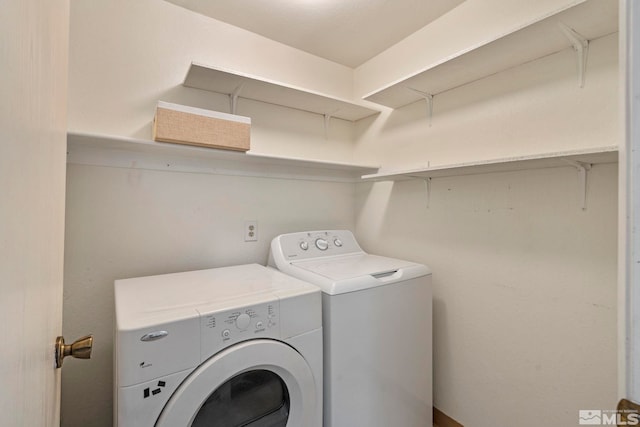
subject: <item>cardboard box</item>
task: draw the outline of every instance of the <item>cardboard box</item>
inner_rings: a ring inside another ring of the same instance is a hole
[[[250,134],[251,118],[175,104],[160,101],[157,106],[153,126],[153,137],[154,141],[193,145],[239,151],[247,151],[250,147]]]

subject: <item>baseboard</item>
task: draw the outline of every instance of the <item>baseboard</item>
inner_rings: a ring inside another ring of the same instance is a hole
[[[437,427],[464,427],[464,426],[447,415],[441,411],[434,407],[433,410],[433,419],[434,425],[437,425]]]

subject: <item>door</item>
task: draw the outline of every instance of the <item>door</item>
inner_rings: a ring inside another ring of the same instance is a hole
[[[198,427],[298,427],[315,425],[321,410],[312,371],[302,355],[288,345],[274,340],[256,339],[235,345],[215,355],[196,369],[171,396],[155,425],[159,427],[187,426]]]
[[[0,163],[0,322],[4,344],[0,353],[0,425],[6,427],[46,427],[59,425],[59,374],[54,367],[54,343],[61,330],[63,262],[67,76],[69,7],[68,0],[2,0],[0,17]]]
[[[620,148],[620,219],[619,302],[619,394],[622,399],[618,407],[623,413],[627,412],[640,411],[640,4],[633,0],[620,0],[620,35],[621,73],[623,128],[624,139]],[[640,419],[636,416],[633,420],[628,420],[628,425],[638,425]]]

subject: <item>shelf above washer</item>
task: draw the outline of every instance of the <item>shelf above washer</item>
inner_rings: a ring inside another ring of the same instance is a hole
[[[556,53],[575,45],[566,33],[567,27],[588,40],[592,40],[609,35],[618,31],[618,8],[617,1],[589,0],[577,2],[572,6],[551,15],[541,17],[528,25],[479,43],[437,60],[420,71],[378,89],[364,96],[363,99],[393,108],[398,108],[463,85],[542,57]]]
[[[366,181],[387,181],[404,180],[418,178],[422,179],[491,173],[573,166],[581,164],[588,165],[618,162],[618,149],[615,145],[598,148],[547,153],[482,161],[434,166],[430,167],[400,170],[387,171],[383,169],[378,173],[363,175],[362,179]]]
[[[184,86],[219,93],[229,96],[233,105],[238,98],[244,98],[305,111],[322,115],[326,117],[332,117],[350,121],[356,121],[381,112],[350,101],[313,91],[307,90],[283,83],[271,80],[193,62],[190,67],[183,84]]]
[[[75,132],[68,132],[67,160],[68,164],[74,164],[168,171],[279,178],[343,182],[358,182],[361,175],[378,171],[378,166],[363,165],[344,162],[321,161],[248,152],[240,152],[174,144],[125,137]]]
[[[586,200],[587,194],[587,175],[594,164],[618,163],[618,148],[614,146],[557,152],[465,163],[445,165],[423,168],[394,171],[386,171],[362,176],[363,181],[394,181],[414,179],[425,179],[427,196],[427,206],[429,206],[430,200],[432,178],[484,174],[561,167],[572,167],[576,169],[580,183],[579,188],[579,203],[582,210],[586,210],[587,206]]]

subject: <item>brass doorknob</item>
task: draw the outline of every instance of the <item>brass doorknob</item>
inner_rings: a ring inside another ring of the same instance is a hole
[[[61,336],[57,337],[55,348],[55,356],[56,368],[61,368],[65,357],[70,356],[81,359],[89,359],[91,356],[93,341],[93,335],[89,335],[78,339],[70,345],[66,345],[63,337]]]

